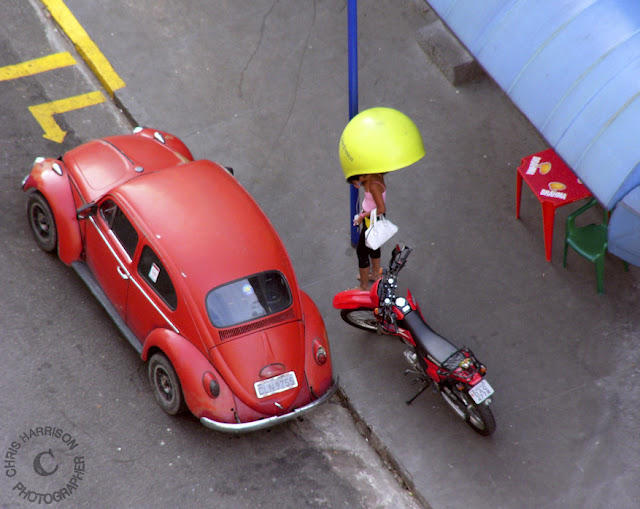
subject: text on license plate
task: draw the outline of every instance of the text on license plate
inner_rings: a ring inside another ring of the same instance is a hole
[[[295,372],[291,371],[280,375],[279,375],[269,379],[257,382],[254,385],[255,391],[258,398],[263,398],[298,386],[298,384]]]
[[[477,405],[481,403],[494,393],[494,389],[491,386],[487,380],[483,379],[483,380],[469,390],[469,394]]]

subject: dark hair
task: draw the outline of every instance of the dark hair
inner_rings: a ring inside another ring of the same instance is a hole
[[[349,183],[353,184],[354,182],[355,181],[359,179],[364,175],[362,174],[358,174],[360,175],[354,175],[350,176],[347,180]]]

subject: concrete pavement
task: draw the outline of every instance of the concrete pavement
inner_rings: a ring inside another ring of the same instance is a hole
[[[558,210],[552,263],[544,260],[540,205],[525,188],[520,221],[515,219],[515,171],[522,157],[547,147],[543,140],[490,79],[454,87],[425,55],[419,44],[419,30],[435,18],[426,3],[413,0],[359,1],[360,110],[375,106],[391,106],[408,114],[421,129],[428,155],[411,168],[388,175],[388,214],[400,227],[398,238],[415,248],[401,277],[401,286],[411,288],[431,326],[458,344],[470,346],[487,365],[496,394],[493,409],[499,429],[492,438],[482,438],[455,417],[437,396],[427,392],[409,407],[403,403],[415,391],[404,371],[401,343],[347,327],[330,305],[334,293],[356,285],[357,261],[349,242],[348,192],[338,164],[338,139],[348,120],[346,0],[209,1],[127,0],[113,4],[66,0],[68,6],[125,83],[113,96],[136,124],[156,127],[182,137],[196,157],[212,159],[233,167],[240,182],[253,194],[283,237],[302,286],[319,305],[329,331],[335,368],[351,409],[380,453],[390,459],[424,506],[491,508],[576,508],[633,507],[640,496],[637,429],[640,414],[637,267],[626,273],[612,256],[607,260],[604,296],[596,296],[594,266],[571,252],[567,269],[561,267],[564,220],[573,207]]]

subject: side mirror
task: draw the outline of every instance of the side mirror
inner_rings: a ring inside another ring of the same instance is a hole
[[[397,273],[404,265],[412,249],[404,244],[406,243],[401,241],[394,247],[389,265],[389,269]]]
[[[76,214],[77,219],[80,220],[88,219],[91,216],[96,214],[97,210],[97,205],[94,203],[88,203],[77,209]]]
[[[398,254],[404,250],[406,246],[405,246],[404,242],[401,241],[397,243],[392,252],[392,258],[396,258]]]

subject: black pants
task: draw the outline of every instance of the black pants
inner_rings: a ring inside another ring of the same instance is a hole
[[[365,241],[365,235],[366,227],[364,221],[361,226],[360,234],[356,250],[358,259],[359,268],[368,268],[370,265],[370,259],[378,259],[381,257],[381,253],[380,248],[373,250],[366,246]]]

